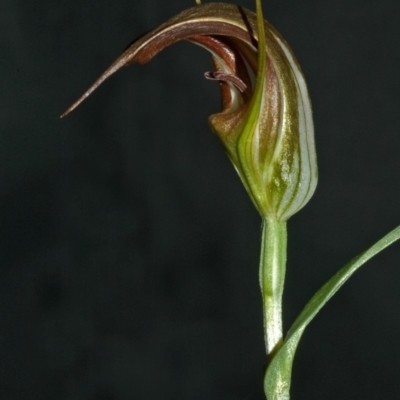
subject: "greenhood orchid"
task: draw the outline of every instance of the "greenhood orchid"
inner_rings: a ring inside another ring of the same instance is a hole
[[[370,248],[353,259],[341,269],[310,299],[285,336],[282,327],[282,297],[285,277],[287,240],[286,221],[306,204],[314,193],[317,183],[317,167],[311,106],[306,85],[300,68],[289,46],[274,28],[262,18],[261,0],[256,0],[257,14],[234,5],[217,3],[196,6],[181,13],[135,41],[63,115],[67,115],[94,91],[104,81],[122,67],[136,63],[145,64],[166,47],[181,40],[187,40],[208,50],[211,54],[215,71],[206,73],[205,78],[219,82],[222,98],[222,111],[209,117],[210,125],[222,142],[249,195],[263,219],[263,227],[260,263],[260,282],[263,304],[265,342],[268,361],[264,382],[264,390],[268,400],[289,400],[292,366],[297,347],[305,329],[319,311],[347,280],[356,271],[371,258],[400,238],[400,226],[392,231]]]
[[[231,4],[213,3],[194,7],[179,14],[135,42],[109,67],[83,96],[65,112],[64,116],[74,109],[106,79],[122,67],[136,63],[145,64],[159,52],[168,46],[181,40],[187,40],[203,47],[211,53],[216,71],[205,74],[206,78],[220,81],[222,100],[222,111],[209,117],[210,125],[221,140],[255,206],[263,217],[284,221],[304,206],[313,194],[317,183],[317,169],[311,106],[305,82],[299,66],[289,46],[270,24],[263,20],[260,4],[256,14]],[[256,76],[254,85],[251,76]]]

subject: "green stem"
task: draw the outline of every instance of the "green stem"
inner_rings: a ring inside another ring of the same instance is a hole
[[[267,354],[270,361],[282,344],[283,335],[282,330],[282,297],[284,285],[286,262],[287,239],[286,222],[282,222],[266,218],[263,220],[261,253],[260,260],[260,281],[263,303],[264,325],[264,335]]]

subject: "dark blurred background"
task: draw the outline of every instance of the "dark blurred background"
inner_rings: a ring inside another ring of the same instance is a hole
[[[220,109],[218,83],[203,80],[203,72],[213,69],[206,51],[185,42],[172,46],[147,65],[123,69],[65,120],[58,117],[135,38],[192,4],[194,0],[158,1],[112,0],[50,1],[0,0],[0,158],[1,162],[0,255],[0,400],[261,400],[264,363],[261,305],[258,283],[260,220],[216,137],[209,130],[206,117]],[[320,176],[317,192],[307,207],[290,220],[287,280],[284,304],[286,330],[312,294],[347,261],[400,223],[400,23],[400,3],[396,0],[303,0],[264,0],[264,16],[282,33],[297,55],[308,82],[314,109]],[[306,331],[295,360],[292,391],[292,400],[400,399],[400,244],[396,244],[362,268],[326,307]],[[254,10],[253,0],[240,0],[240,4]]]

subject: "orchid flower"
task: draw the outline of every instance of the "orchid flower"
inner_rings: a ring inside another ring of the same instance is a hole
[[[211,127],[221,140],[249,195],[263,220],[263,228],[260,264],[260,283],[264,309],[264,326],[266,350],[268,362],[264,383],[264,389],[268,400],[288,400],[293,360],[299,342],[306,327],[323,306],[359,267],[379,252],[400,238],[400,227],[395,229],[366,251],[353,259],[334,275],[309,301],[284,338],[282,326],[282,298],[285,274],[286,256],[286,221],[306,204],[314,193],[317,182],[317,168],[311,105],[303,74],[289,46],[276,30],[262,18],[261,0],[256,0],[257,14],[234,5],[218,3],[202,5],[198,5],[177,15],[133,43],[63,115],[67,115],[92,93],[104,81],[122,67],[136,63],[145,64],[165,48],[181,40],[186,40],[209,50],[216,71],[206,73],[205,78],[219,82],[222,99],[222,111],[208,117]]]
[[[145,64],[166,47],[181,40],[187,40],[208,50],[211,54],[216,71],[207,73],[205,78],[219,81],[222,98],[222,111],[209,117],[210,125],[222,141],[243,183],[260,214],[265,217],[285,221],[306,204],[314,192],[317,181],[317,169],[311,106],[305,82],[299,66],[289,46],[270,24],[262,20],[261,8],[258,14],[259,24],[254,13],[230,4],[205,4],[186,10],[136,41],[109,67],[83,96],[65,112],[64,116],[74,109],[106,79],[122,67],[136,63]],[[257,76],[256,83],[252,84],[251,73]]]

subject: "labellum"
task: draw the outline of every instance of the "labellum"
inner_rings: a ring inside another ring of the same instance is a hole
[[[285,41],[269,23],[263,20],[260,0],[257,0],[257,14],[231,4],[215,3],[200,5],[184,11],[134,42],[100,77],[86,93],[62,115],[70,113],[105,80],[123,66],[127,66],[136,63],[145,64],[166,47],[181,40],[187,40],[208,50],[212,55],[215,71],[206,73],[206,78],[219,81],[222,98],[222,111],[209,117],[210,125],[221,140],[255,206],[263,217],[281,221],[285,221],[306,204],[314,192],[317,181],[317,170],[311,105],[302,72],[291,50]],[[251,75],[257,76],[253,84]]]

